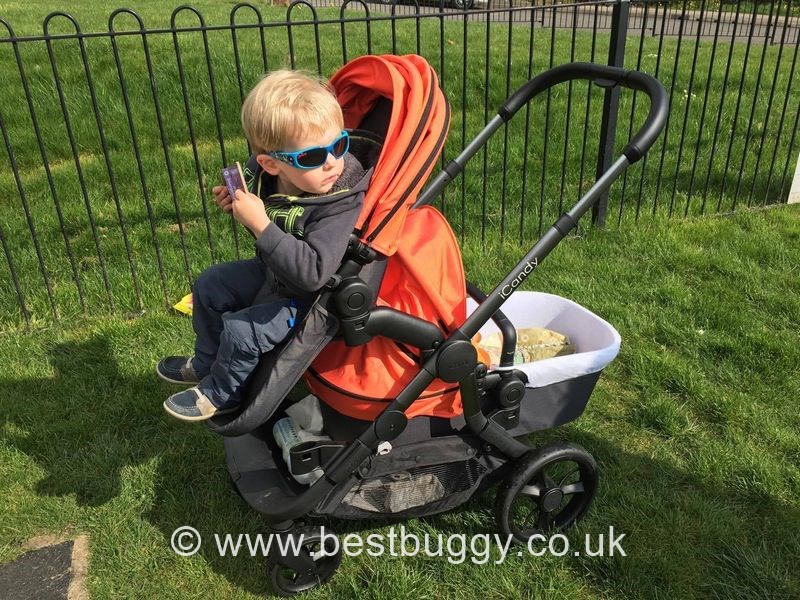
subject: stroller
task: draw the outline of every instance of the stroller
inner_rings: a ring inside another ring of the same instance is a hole
[[[349,519],[418,517],[450,510],[499,481],[495,517],[501,530],[523,545],[536,534],[565,530],[585,514],[597,489],[598,475],[593,456],[575,444],[557,443],[535,450],[514,438],[567,423],[581,415],[603,368],[617,356],[620,336],[609,324],[573,302],[547,294],[515,291],[626,167],[643,156],[663,129],[669,107],[666,92],[657,80],[642,73],[582,62],[555,67],[526,83],[506,101],[481,133],[420,193],[442,149],[449,126],[450,111],[433,69],[419,56],[363,56],[342,67],[331,79],[354,139],[383,140],[364,205],[341,266],[288,340],[264,357],[248,385],[243,411],[209,420],[209,427],[224,436],[227,466],[238,493],[266,519],[275,535],[301,542],[297,549],[280,554],[275,544],[267,560],[274,590],[284,596],[317,587],[332,577],[342,558],[328,546],[319,526],[297,523],[309,514]],[[652,102],[647,120],[620,157],[571,210],[564,213],[488,296],[466,281],[456,238],[443,216],[429,204],[496,130],[539,93],[559,83],[583,78],[603,87],[621,86],[645,92]],[[327,439],[300,443],[288,451],[288,464],[272,434],[273,423],[285,416],[289,393],[302,376],[320,404]],[[569,335],[577,353],[515,366],[516,327],[549,327]],[[490,367],[479,360],[471,340],[477,332],[503,335],[499,364]],[[291,476],[321,471],[323,475],[307,487]]]

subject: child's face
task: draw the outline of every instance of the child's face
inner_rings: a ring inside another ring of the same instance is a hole
[[[262,165],[270,174],[278,176],[278,193],[290,195],[315,194],[324,194],[330,191],[333,186],[341,175],[344,167],[344,157],[335,158],[329,153],[325,162],[322,166],[311,169],[301,169],[265,155],[260,155],[258,159],[268,159]],[[280,150],[290,152],[316,146],[328,146],[342,133],[340,128],[333,126],[322,136],[309,136],[297,139],[286,148]]]

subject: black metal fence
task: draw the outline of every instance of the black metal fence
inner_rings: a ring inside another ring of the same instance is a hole
[[[797,152],[800,87],[795,81],[800,27],[796,0],[767,3],[651,2],[614,0],[555,5],[482,3],[467,11],[439,5],[389,5],[349,0],[335,6],[313,5],[303,0],[286,7],[260,7],[244,2],[230,10],[210,3],[203,11],[185,6],[173,10],[167,23],[146,27],[143,16],[124,8],[112,13],[104,27],[88,16],[92,32],[84,33],[77,19],[62,12],[48,15],[41,31],[15,30],[5,18],[0,21],[7,32],[0,40],[0,125],[5,153],[0,158],[0,237],[7,270],[0,280],[0,323],[4,329],[86,313],[133,312],[173,303],[189,290],[195,276],[211,262],[251,255],[250,243],[232,219],[215,208],[208,189],[218,181],[220,168],[249,154],[238,120],[241,99],[264,71],[286,66],[330,74],[348,60],[366,53],[422,54],[436,67],[454,113],[442,164],[459,152],[493,115],[496,108],[520,84],[550,66],[574,60],[610,63],[651,73],[662,81],[673,99],[668,127],[646,159],[631,168],[593,212],[595,222],[618,226],[654,219],[735,211],[739,207],[785,203]],[[580,197],[644,117],[647,105],[638,95],[606,91],[588,84],[567,84],[527,107],[489,143],[437,202],[465,244],[492,245],[497,239],[528,243]]]

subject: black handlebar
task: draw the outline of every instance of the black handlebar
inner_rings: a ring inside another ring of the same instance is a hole
[[[497,115],[464,149],[460,155],[450,161],[422,192],[414,204],[414,208],[430,203],[441,193],[445,186],[462,172],[467,161],[482,148],[489,138],[523,106],[529,102],[538,94],[560,83],[578,79],[589,80],[602,87],[609,88],[618,85],[646,93],[650,100],[650,111],[644,124],[622,150],[629,165],[642,158],[653,144],[665,125],[669,110],[669,101],[666,91],[658,80],[647,74],[604,65],[589,63],[569,63],[548,70],[527,82],[508,98],[498,110]]]
[[[669,101],[666,91],[659,81],[652,76],[636,71],[626,70],[621,68],[589,63],[569,63],[549,70],[532,79],[518,89],[497,111],[504,121],[508,121],[517,111],[539,93],[562,82],[578,79],[590,80],[602,87],[611,87],[618,85],[646,93],[650,99],[650,111],[644,124],[628,143],[622,152],[631,164],[641,159],[656,139],[665,125],[669,109]]]

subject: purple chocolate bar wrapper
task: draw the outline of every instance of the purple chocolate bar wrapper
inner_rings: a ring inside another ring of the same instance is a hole
[[[223,177],[226,186],[232,199],[235,198],[235,191],[238,189],[246,190],[246,188],[239,163],[236,163],[232,165],[224,168],[222,172]]]

